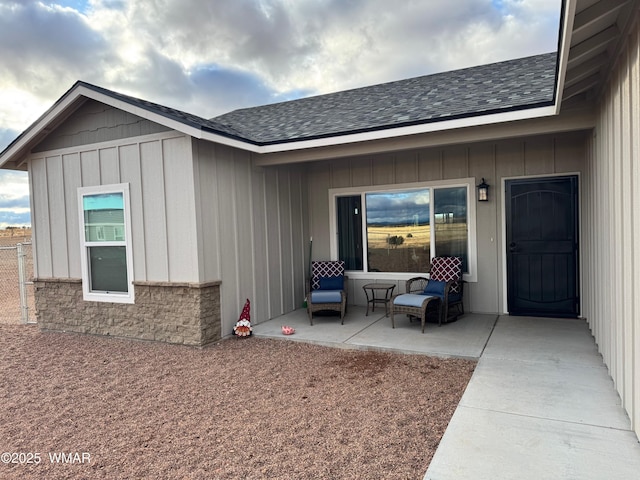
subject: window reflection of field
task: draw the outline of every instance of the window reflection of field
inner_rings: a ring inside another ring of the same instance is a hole
[[[392,272],[428,272],[430,261],[430,225],[421,226],[368,226],[367,231],[369,271]],[[437,255],[457,255],[466,254],[467,232],[467,223],[447,223],[445,224],[436,224]],[[402,237],[402,242],[388,243],[394,237]]]
[[[368,238],[368,242],[370,249],[386,249],[388,245],[387,239],[394,236],[401,236],[405,239],[401,246],[413,248],[426,244],[428,245],[430,241],[430,228],[428,224],[423,226],[383,226],[379,227],[375,226],[369,226],[367,230]]]
[[[430,225],[420,226],[368,226],[367,232],[369,251],[368,261],[370,271],[393,272],[426,272],[429,265],[430,257]],[[388,240],[393,237],[402,237],[402,244],[390,244]]]

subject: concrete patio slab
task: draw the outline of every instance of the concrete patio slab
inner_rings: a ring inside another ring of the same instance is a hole
[[[338,316],[314,316],[314,326],[310,325],[306,310],[301,309],[254,326],[253,333],[257,336],[287,339],[343,348],[354,348],[429,355],[444,357],[457,357],[478,360],[488,340],[497,319],[497,315],[466,314],[457,321],[439,326],[434,323],[428,323],[425,328],[425,334],[421,333],[420,321],[411,321],[404,315],[397,316],[395,329],[391,328],[391,318],[386,317],[383,310],[377,311],[366,316],[366,307],[350,306],[342,326]],[[285,337],[281,332],[281,325],[289,325],[296,329],[295,335]]]
[[[307,310],[299,309],[293,312],[253,326],[253,334],[258,336],[285,339],[295,341],[301,341],[316,344],[331,346],[344,346],[348,340],[384,317],[384,312],[378,312],[374,315],[365,316],[366,308],[350,305],[342,325],[339,315],[314,315],[314,326],[310,325]],[[281,325],[287,325],[295,328],[295,334],[288,336],[284,336],[281,331]]]
[[[384,318],[365,329],[350,339],[347,343],[360,346],[373,345],[388,350],[409,353],[416,353],[442,357],[456,357],[476,360],[480,357],[490,335],[497,318],[495,315],[484,315],[468,314],[457,321],[439,326],[434,323],[426,323],[424,335],[421,331],[420,320],[410,322],[405,315],[396,316],[394,329],[391,328],[391,318]]]

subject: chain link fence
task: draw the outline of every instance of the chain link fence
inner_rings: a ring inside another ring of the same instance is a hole
[[[30,242],[8,245],[3,241],[4,245],[0,244],[0,324],[36,323],[35,310],[33,276],[33,265],[32,246]]]

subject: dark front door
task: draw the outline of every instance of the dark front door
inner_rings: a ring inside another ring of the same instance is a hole
[[[513,315],[564,317],[578,317],[578,253],[577,176],[506,181],[506,193],[508,301],[509,313]]]

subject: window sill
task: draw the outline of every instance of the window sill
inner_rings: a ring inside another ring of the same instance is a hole
[[[83,300],[87,301],[109,303],[119,303],[134,304],[135,302],[134,296],[133,292],[124,294],[110,293],[101,293],[89,292],[83,291]]]

